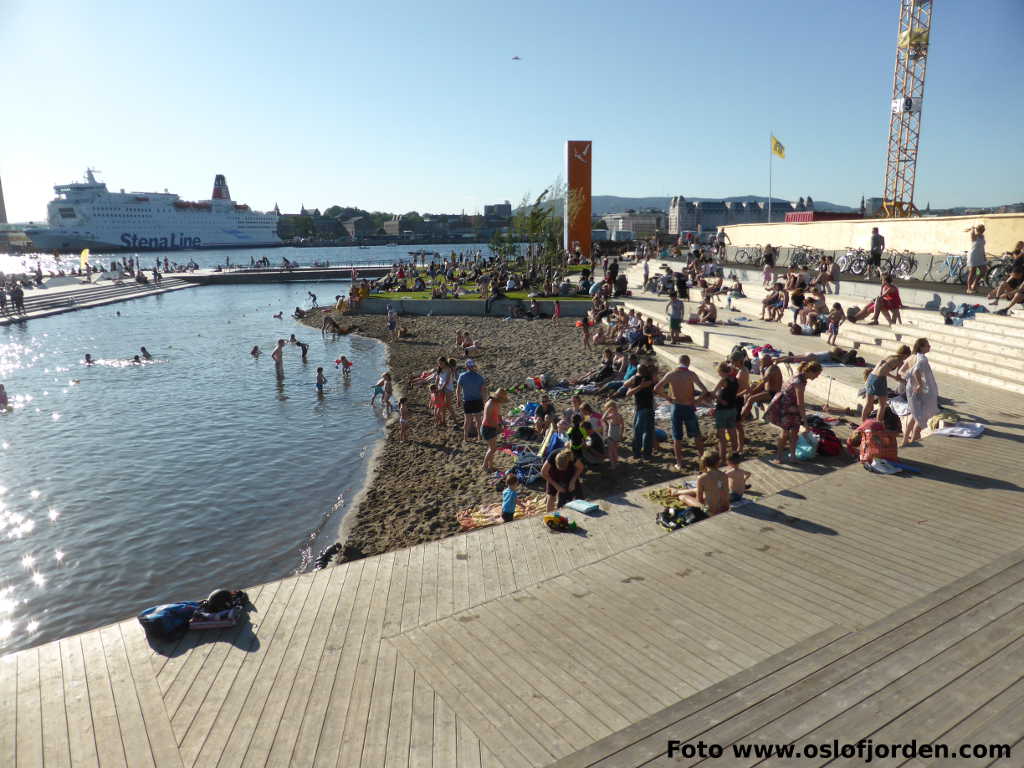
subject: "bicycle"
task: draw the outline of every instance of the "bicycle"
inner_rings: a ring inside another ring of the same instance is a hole
[[[755,265],[760,263],[762,250],[760,244],[737,249],[734,256],[735,262],[741,264],[748,264]]]
[[[898,278],[906,280],[911,278],[919,265],[916,258],[908,249],[901,252],[890,252],[883,256],[879,267],[882,273],[896,276]]]
[[[792,250],[789,259],[789,266],[800,269],[804,269],[810,266],[811,261],[809,249],[804,246],[795,245],[791,245]]]
[[[951,253],[943,253],[944,259],[941,263],[940,268],[941,272],[935,276],[938,281],[944,283],[958,283],[962,284],[966,282],[966,250],[962,255],[958,255]],[[922,278],[923,281],[928,281],[932,276],[932,272],[936,264],[935,260],[933,259],[926,274]]]

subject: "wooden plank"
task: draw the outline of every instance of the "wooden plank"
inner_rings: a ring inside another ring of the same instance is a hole
[[[894,716],[898,718],[910,708],[945,686],[959,686],[960,679],[978,660],[992,656],[995,664],[1005,664],[1005,670],[1020,670],[1024,664],[1024,639],[1019,637],[1008,644],[1006,635],[1009,628],[1024,626],[1024,605],[998,620],[982,627],[966,637],[956,621],[942,627],[942,634],[951,634],[957,641],[944,647],[920,641],[907,650],[916,654],[914,659],[893,658],[867,669],[856,676],[856,693],[852,695],[852,688],[828,691],[811,702],[814,707],[833,714],[833,718],[810,731],[791,731],[792,735],[804,733],[798,743],[818,742],[823,736],[827,740],[872,733]],[[933,738],[933,732],[924,731],[921,735],[926,739]]]
[[[560,768],[575,768],[597,764],[607,757],[605,764],[639,764],[663,754],[667,737],[690,741],[699,738],[726,744],[731,733],[734,741],[747,740],[755,724],[752,713],[767,723],[860,670],[874,659],[883,659],[961,615],[1015,587],[1024,576],[1024,563],[1019,552],[994,562],[859,632],[840,637],[840,627],[821,634],[682,702],[618,732],[558,764]],[[737,714],[747,712],[745,721],[737,724]]]
[[[587,649],[586,653],[567,653],[591,675],[594,683],[600,683],[600,692],[608,703],[629,719],[637,717],[659,709],[659,698],[668,695],[659,682],[650,680],[647,676],[620,670],[622,659],[620,653],[621,645],[595,626],[585,621],[583,628],[575,622],[564,621],[546,607],[544,590],[553,582],[549,581],[533,589],[528,607],[514,600],[503,601],[504,606],[535,631],[534,652],[543,652],[550,648],[571,649]]]
[[[453,545],[452,584],[452,601],[448,615],[464,610],[474,603],[474,596],[482,593],[482,570],[478,567],[480,563],[479,554],[475,547],[471,546],[472,537],[465,535],[460,535],[450,538]],[[479,584],[472,584],[470,579],[479,579]],[[471,563],[471,556],[476,556]]]
[[[317,692],[318,671],[330,653],[327,648],[338,620],[341,598],[350,574],[354,569],[350,563],[323,570],[328,581],[299,666],[289,690],[267,761],[267,765],[287,765],[290,761],[306,715]]]
[[[870,698],[870,707],[876,712],[874,721],[865,726],[873,729],[869,733],[874,743],[896,743],[903,735],[912,734],[921,743],[934,742],[962,721],[965,713],[975,712],[1008,686],[1014,675],[1018,675],[1024,661],[1024,635],[1017,640],[943,685],[940,680],[921,679],[922,674],[928,674],[924,669],[920,669],[889,686]],[[852,760],[837,760],[835,766],[852,766],[856,762]],[[853,720],[851,709],[843,717],[848,721]],[[897,715],[900,706],[906,707],[902,714]],[[967,665],[975,662],[965,656]],[[964,644],[971,645],[971,639],[967,638]],[[942,678],[949,674],[944,667]],[[884,704],[886,708],[881,710],[878,704]]]
[[[115,624],[96,630],[103,647],[111,687],[117,712],[117,717],[126,756],[132,766],[155,766],[146,728],[119,627]]]
[[[423,676],[415,674],[413,669],[414,680],[409,753],[409,768],[431,768],[434,763],[433,759],[435,726],[435,693]],[[399,663],[409,664],[403,657]]]
[[[392,690],[384,692],[390,699],[390,719],[387,725],[386,758],[385,765],[389,768],[406,766],[410,765],[414,708],[415,672],[406,658],[398,658],[397,652],[391,644],[387,644],[387,654],[393,655],[397,662]],[[363,764],[369,767],[381,764],[372,762],[372,754],[364,750]],[[386,652],[382,645],[382,658]]]
[[[1021,751],[1024,747],[1024,720],[1021,716],[1021,709],[1024,705],[1024,699],[1019,699],[1001,713],[986,723],[971,735],[971,743],[977,745],[982,744],[991,746],[1000,745],[1010,745],[1012,754],[1005,757],[992,759],[990,754],[988,765],[1006,767],[1021,765]],[[964,765],[964,760],[951,757],[928,764],[937,768],[949,768],[955,764]]]
[[[484,578],[485,567],[483,555],[483,540],[478,531],[472,531],[458,538],[465,539],[466,549],[464,562],[466,567],[468,602],[467,608],[480,604],[485,601]],[[455,559],[459,560],[457,552]]]
[[[664,636],[670,645],[665,650],[674,656],[679,647],[700,646],[709,652],[708,661],[697,664],[709,663],[716,669],[723,669],[713,658],[719,655],[730,662],[730,667],[748,666],[792,644],[789,638],[765,631],[763,626],[754,622],[746,626],[715,602],[721,597],[716,591],[715,598],[703,603],[691,596],[691,590],[666,590],[660,581],[657,573],[624,561],[622,556],[608,559],[568,576],[580,590],[601,586],[597,592],[585,595],[580,601],[609,616],[628,619],[629,626],[644,627],[643,637],[652,641]],[[814,633],[808,625],[804,635]],[[694,584],[693,595],[701,591]]]
[[[478,739],[465,722],[458,720],[458,760],[457,764],[458,768],[480,768],[480,743]]]
[[[291,578],[292,588],[287,601],[282,601],[280,615],[272,631],[261,633],[259,650],[245,659],[228,696],[224,701],[204,748],[202,759],[211,758],[218,750],[223,751],[216,766],[238,766],[242,765],[259,724],[270,693],[289,648],[297,626],[311,619],[315,612],[306,612],[307,600],[312,592],[317,605],[322,594],[323,578],[317,579],[318,571]],[[269,751],[269,744],[261,743],[259,749]],[[314,583],[319,585],[318,590],[313,590]]]
[[[502,764],[490,749],[482,742],[480,742],[480,762],[481,768],[503,768]]]
[[[539,561],[536,555],[535,548],[530,540],[531,523],[538,523],[537,519],[523,522],[501,525],[505,530],[510,546],[517,586],[521,589],[536,583],[542,579]]]
[[[669,616],[658,601],[649,606],[650,610],[637,611],[637,603],[618,595],[610,595],[602,583],[592,582],[578,571],[547,583],[545,597],[552,609],[565,616],[585,613],[595,620],[604,619],[606,630],[600,642],[610,644],[610,649],[628,659],[633,667],[641,669],[648,678],[659,680],[663,686],[678,696],[691,694],[728,675],[703,658],[715,659],[721,655],[721,646],[715,639],[702,635],[677,617]],[[716,645],[715,649],[707,652],[702,647],[700,660],[690,658],[689,647],[706,642]],[[648,599],[649,595],[638,596],[634,591],[633,597],[638,600]],[[665,664],[665,659],[672,659],[672,664]],[[688,649],[685,655],[679,652],[684,648]]]
[[[483,641],[492,643],[510,657],[510,662],[536,680],[550,679],[552,687],[551,698],[560,698],[567,712],[595,739],[624,726],[629,722],[626,717],[609,706],[604,698],[589,686],[593,678],[574,659],[574,653],[555,656],[536,652],[536,641],[534,632],[498,602],[477,614],[480,620],[471,622],[469,626]]]
[[[437,582],[436,619],[446,618],[453,613],[454,591],[454,539],[460,539],[464,540],[466,536],[457,536],[444,538],[438,542],[437,569]]]
[[[51,642],[38,647],[43,747],[43,764],[49,767],[71,766],[67,716],[64,695],[64,683],[60,648],[58,642]],[[0,749],[0,764],[5,764],[3,757],[4,753]]]
[[[264,607],[261,623],[253,626],[251,636],[242,638],[240,643],[229,648],[220,673],[205,693],[205,697],[190,722],[178,721],[181,716],[180,710],[172,719],[179,742],[182,759],[186,764],[200,766],[217,764],[233,729],[240,710],[245,704],[247,692],[264,656],[270,651],[274,634],[281,619],[289,609],[289,602],[299,579],[291,578],[279,582],[272,600]]]
[[[479,621],[463,623],[448,623],[446,633],[460,650],[457,658],[467,659],[468,672],[478,666],[486,671],[476,679],[482,682],[488,680],[488,690],[501,693],[507,701],[509,696],[522,703],[516,709],[530,710],[530,717],[540,718],[541,727],[533,732],[540,734],[550,731],[553,738],[551,742],[564,754],[574,751],[591,742],[591,738],[569,714],[565,705],[565,694],[550,683],[546,676],[535,677],[529,674],[530,669],[511,665],[500,644],[493,649],[488,642],[480,642],[479,637],[470,630]]]
[[[784,632],[789,631],[795,643],[798,639],[793,628],[810,623],[820,629],[834,625],[834,620],[821,615],[805,602],[797,602],[785,591],[781,592],[769,581],[770,603],[767,599],[764,582],[738,576],[717,558],[704,556],[702,552],[694,552],[681,547],[669,545],[664,538],[646,547],[634,549],[629,555],[661,568],[663,583],[685,589],[696,591],[700,589],[700,584],[713,584],[721,588],[724,600],[744,605],[743,614],[757,617]],[[686,580],[696,578],[699,586],[691,587]]]
[[[128,766],[112,688],[101,641],[98,630],[80,635],[90,705],[97,749],[100,764],[104,766]]]
[[[364,618],[354,613],[360,588],[368,596],[373,584],[373,576],[366,577],[366,569],[370,568],[373,575],[376,570],[376,559],[361,559],[345,565],[342,590],[323,650],[317,661],[314,681],[309,689],[301,719],[288,760],[275,758],[275,752],[271,756],[271,762],[276,765],[311,766],[319,759],[322,743],[331,760],[336,758],[337,744],[340,739],[340,725],[347,706],[348,689],[336,688],[341,672],[341,663],[346,651],[354,655],[362,636]],[[304,692],[296,688],[295,694],[301,697]],[[332,573],[332,581],[339,578],[338,574]],[[328,764],[326,757],[321,764]]]
[[[149,649],[143,629],[134,620],[117,624],[123,642],[129,669],[140,707],[154,762],[159,767],[181,768],[182,764],[174,732],[149,660]]]
[[[39,657],[37,649],[31,648],[17,653],[17,730],[16,735],[17,757],[17,766],[43,766],[42,715],[42,707],[39,674]]]
[[[418,624],[422,625],[434,622],[437,618],[438,563],[439,549],[438,541],[430,541],[415,548],[422,550],[423,561],[421,567],[421,585]]]
[[[71,764],[75,766],[88,766],[99,765],[99,760],[85,668],[81,636],[75,636],[59,641],[63,675],[65,708],[67,715],[69,746]]]
[[[352,701],[352,690],[356,667],[362,646],[370,604],[381,562],[380,557],[357,561],[361,571],[353,593],[346,588],[346,603],[351,602],[342,642],[337,646],[329,643],[328,647],[336,657],[332,672],[331,664],[324,665],[322,677],[318,672],[318,682],[312,702],[317,708],[304,716],[303,723],[292,760],[299,765],[334,766],[338,763],[338,756],[344,728],[347,723],[347,713]],[[314,746],[311,762],[308,758],[310,746]]]
[[[17,719],[18,689],[17,658],[16,654],[8,654],[0,657],[0,765],[15,765],[17,757]]]
[[[326,626],[327,620],[320,613],[331,575],[328,569],[322,569],[301,577],[309,583],[309,589],[300,607],[293,598],[291,609],[297,617],[287,639],[275,637],[275,646],[280,649],[279,663],[275,672],[268,668],[269,658],[265,659],[258,676],[250,690],[249,698],[254,702],[245,708],[246,724],[241,717],[234,733],[251,729],[251,739],[243,748],[239,745],[236,750],[245,757],[239,764],[249,766],[264,766],[267,761],[287,711],[286,706],[290,698],[305,655],[311,651],[309,644],[317,630],[318,620]],[[315,646],[312,652],[318,652],[319,648]],[[228,750],[234,749],[229,741]]]
[[[441,699],[449,702],[457,722],[464,720],[491,745],[499,749],[510,768],[525,768],[540,762],[543,758],[533,761],[527,758],[526,753],[545,754],[528,733],[522,731],[515,721],[503,720],[500,724],[493,722],[472,702],[481,701],[492,707],[488,694],[454,666],[455,661],[446,659],[439,649],[423,637],[424,630],[416,629],[385,641],[394,644],[401,656],[407,658],[416,670],[417,675],[423,675]]]
[[[767,604],[778,595],[758,585],[742,584],[696,560],[692,555],[684,560],[677,557],[654,557],[643,548],[637,548],[607,561],[609,565],[634,564],[645,569],[673,602],[682,594],[688,599],[681,603],[692,602],[705,606],[705,610],[729,614],[729,622],[742,629],[742,633],[750,642],[763,650],[776,652],[832,624],[816,616],[807,614],[799,616],[785,604]]]
[[[409,565],[411,548],[406,548],[396,552],[391,581],[389,588],[389,597],[382,629],[382,635],[386,637],[399,633],[402,629],[402,617],[404,606],[404,601],[409,573]]]
[[[256,609],[253,613],[258,622],[249,623],[252,619],[244,620],[233,628],[217,631],[219,637],[210,636],[205,642],[212,648],[198,656],[196,665],[181,669],[172,684],[165,689],[164,701],[177,739],[180,744],[195,718],[210,696],[222,701],[249,648],[258,645],[257,630],[262,623],[261,616],[266,616],[281,588],[281,582],[272,582],[259,592],[258,603],[250,596]],[[203,635],[199,632],[190,632],[194,635]]]
[[[387,641],[377,643],[377,656],[374,663],[372,687],[369,693],[360,753],[356,756],[354,751],[351,765],[376,766],[394,765],[397,758],[399,749],[396,745],[392,754],[388,754],[389,738],[389,729],[392,722],[392,708],[396,685],[398,661],[398,655],[393,645]],[[404,720],[404,734],[397,733],[402,728],[396,723],[395,740],[401,739],[406,742],[405,756],[408,756],[408,733],[411,723],[411,712]],[[410,708],[411,706],[411,674],[410,676]],[[389,756],[392,762],[388,763]]]
[[[432,752],[433,764],[437,768],[444,768],[457,764],[457,727],[455,713],[435,690],[434,695],[434,711]],[[422,675],[417,670],[417,679],[423,679]]]
[[[422,584],[422,571],[424,552],[422,547],[414,546],[409,549],[409,560],[407,569],[401,627],[402,632],[419,625],[419,614]]]
[[[498,585],[501,595],[506,595],[516,591],[517,587],[512,559],[511,547],[504,526],[491,526],[487,531],[494,548],[498,577]]]
[[[364,636],[352,688],[352,699],[347,713],[338,762],[342,766],[359,764],[363,749],[381,642],[380,636],[394,561],[393,552],[380,556],[381,562],[371,599]]]
[[[1003,615],[1010,606],[1012,615],[1024,617],[1023,595],[1013,594],[1018,590],[1005,590],[953,618],[935,625],[935,617],[924,616],[886,637],[811,676],[807,681],[774,698],[770,706],[763,704],[752,714],[716,727],[706,733],[707,738],[723,744],[739,740],[761,743],[802,743],[805,735],[825,725],[818,734],[831,732],[829,721],[890,683],[955,646],[965,633],[978,632],[981,639],[995,633],[989,627],[993,620]],[[924,634],[917,634],[926,626],[931,628]],[[944,611],[937,611],[942,615],[948,615],[949,607]]]
[[[483,602],[490,601],[500,596],[502,592],[498,574],[497,557],[494,544],[494,533],[493,528],[487,528],[470,534],[480,547],[480,551],[483,573]]]

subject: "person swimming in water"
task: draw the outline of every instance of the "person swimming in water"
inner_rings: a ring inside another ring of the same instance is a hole
[[[258,358],[262,353],[258,345],[255,345],[250,352],[250,355],[255,358]]]
[[[9,404],[9,399],[4,385],[0,382],[0,410],[4,410],[8,408]]]
[[[95,362],[89,353],[86,353],[84,357],[84,365],[91,366],[95,364]]]
[[[142,358],[146,360],[152,360],[152,356],[143,345],[140,349]]]
[[[142,362],[139,355],[135,355],[130,363],[136,365],[140,365],[143,363]]]
[[[280,311],[272,316],[276,319],[283,319],[283,311]]]

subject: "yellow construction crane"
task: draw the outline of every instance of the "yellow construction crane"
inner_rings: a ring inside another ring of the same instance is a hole
[[[882,211],[886,218],[898,218],[919,215],[913,201],[925,81],[933,4],[932,0],[899,0],[900,12],[892,96],[887,156]]]

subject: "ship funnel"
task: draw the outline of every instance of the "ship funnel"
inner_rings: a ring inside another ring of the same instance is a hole
[[[215,177],[212,199],[231,200],[230,195],[224,174],[217,174]]]

